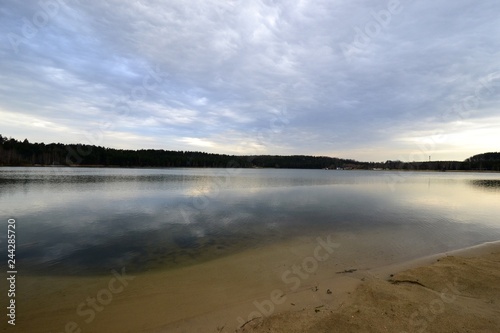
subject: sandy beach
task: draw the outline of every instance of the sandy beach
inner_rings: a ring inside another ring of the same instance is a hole
[[[369,238],[348,234],[313,238],[272,245],[207,262],[174,270],[150,272],[131,276],[124,267],[102,277],[19,276],[18,316],[16,326],[6,328],[13,332],[338,332],[497,332],[500,325],[500,243],[492,243],[455,252],[441,253],[416,260],[398,261],[387,254],[382,255],[370,252]]]
[[[358,273],[362,280],[355,290],[339,305],[326,304],[296,312],[283,313],[263,320],[257,319],[247,323],[239,332],[425,332],[498,332],[500,328],[500,243],[497,242],[444,254],[440,254],[401,264]],[[399,272],[398,269],[415,266]]]

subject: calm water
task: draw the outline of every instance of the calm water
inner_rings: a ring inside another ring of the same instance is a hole
[[[500,175],[483,173],[408,173],[373,171],[284,170],[276,169],[142,169],[51,168],[0,168],[0,215],[6,227],[8,217],[17,220],[17,265],[34,274],[84,274],[107,273],[109,269],[126,265],[128,270],[143,271],[148,269],[180,267],[270,243],[301,236],[337,232],[386,232],[388,236],[384,245],[406,253],[410,257],[454,249],[500,239]],[[6,232],[0,238],[2,244],[6,245]],[[391,237],[391,230],[398,230],[397,236]],[[2,255],[6,256],[6,246],[2,246]]]

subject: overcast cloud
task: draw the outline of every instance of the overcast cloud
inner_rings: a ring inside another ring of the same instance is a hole
[[[474,154],[499,150],[500,134],[500,4],[497,0],[473,1],[348,0],[248,1],[184,0],[152,1],[2,0],[0,4],[0,134],[34,142],[84,143],[117,148],[150,148],[203,151],[234,154],[297,154],[322,155],[378,161],[389,159],[413,160],[432,159],[464,159]]]

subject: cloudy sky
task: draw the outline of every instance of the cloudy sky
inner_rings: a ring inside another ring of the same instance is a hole
[[[493,0],[476,1],[468,0],[377,1],[369,0],[181,0],[155,1],[1,0],[0,8],[0,134],[34,142],[84,143],[117,148],[147,148],[206,151],[233,154],[297,154],[322,155],[378,161],[397,159],[406,161],[455,159],[462,160],[474,154],[500,150],[500,2]]]

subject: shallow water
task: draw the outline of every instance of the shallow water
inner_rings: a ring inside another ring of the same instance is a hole
[[[8,218],[16,218],[17,256],[25,273],[78,275],[108,273],[109,269],[125,266],[131,271],[145,271],[151,269],[169,269],[198,263],[237,252],[299,237],[339,233],[382,233],[381,241],[370,245],[375,253],[397,253],[399,258],[410,258],[500,239],[500,175],[485,173],[461,173],[256,169],[112,169],[90,168],[4,168],[0,169],[0,214],[6,226]],[[7,233],[2,233],[0,240],[5,245]]]

